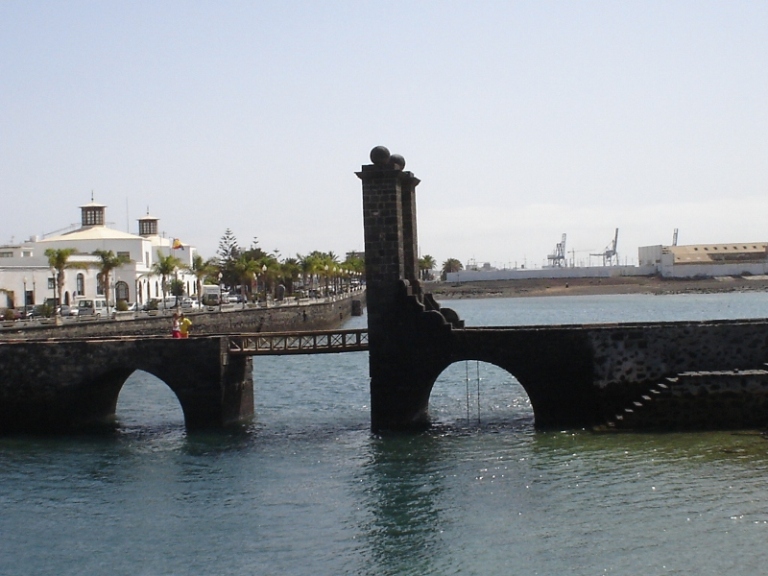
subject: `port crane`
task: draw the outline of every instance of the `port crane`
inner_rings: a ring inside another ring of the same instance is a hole
[[[616,250],[619,230],[620,229],[616,228],[614,237],[611,243],[602,253],[590,254],[590,256],[599,256],[603,258],[603,266],[617,265],[619,264],[618,257]]]
[[[561,242],[557,243],[555,249],[554,253],[550,254],[547,256],[550,267],[564,267],[566,264],[565,250],[566,244],[566,234],[563,232]]]

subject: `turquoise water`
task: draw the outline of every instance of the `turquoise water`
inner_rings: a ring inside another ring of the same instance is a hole
[[[363,575],[526,574],[558,575],[757,574],[764,570],[768,532],[768,443],[759,431],[683,434],[597,434],[582,430],[536,433],[527,397],[512,376],[490,366],[474,363],[452,365],[437,382],[430,402],[435,428],[425,434],[378,436],[369,433],[367,354],[257,358],[254,368],[257,414],[253,424],[235,433],[186,434],[177,400],[160,381],[144,373],[134,374],[124,386],[118,405],[119,426],[113,435],[60,438],[0,438],[0,575],[58,575],[359,574]],[[755,317],[768,317],[768,293],[689,296],[619,296],[469,300],[446,302],[472,325],[489,325]]]

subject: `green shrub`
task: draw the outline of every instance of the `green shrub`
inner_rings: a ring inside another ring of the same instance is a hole
[[[52,305],[46,303],[39,305],[35,308],[35,314],[40,317],[50,318],[53,315],[54,309]]]

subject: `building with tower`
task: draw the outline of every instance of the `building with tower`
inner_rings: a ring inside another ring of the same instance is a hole
[[[196,278],[188,270],[196,251],[194,247],[182,244],[178,239],[162,236],[159,232],[158,219],[148,213],[138,220],[138,235],[111,228],[106,225],[106,206],[93,201],[80,207],[81,219],[79,226],[41,238],[33,237],[25,242],[0,246],[0,308],[12,308],[33,307],[54,298],[56,281],[45,254],[48,249],[73,249],[75,253],[68,260],[84,267],[65,270],[65,282],[60,299],[63,304],[72,304],[76,298],[108,294],[111,304],[121,300],[142,304],[163,296],[160,276],[153,273],[153,268],[159,257],[172,255],[182,261],[175,278],[182,281],[186,292],[190,296],[196,294]],[[98,272],[99,258],[93,253],[98,250],[109,251],[126,257],[127,262],[110,273],[110,286],[102,286]]]

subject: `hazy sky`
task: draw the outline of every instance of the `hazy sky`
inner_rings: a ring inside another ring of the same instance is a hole
[[[78,206],[94,199],[108,206],[107,218],[117,228],[137,232],[136,219],[149,209],[167,235],[195,245],[204,256],[213,256],[227,227],[246,248],[256,236],[261,248],[288,256],[317,249],[339,253],[363,249],[361,185],[355,174],[376,144],[403,155],[409,169],[422,181],[417,190],[420,249],[441,262],[450,257],[502,265],[542,266],[564,232],[578,262],[606,248],[618,226],[621,261],[637,262],[637,246],[671,243],[675,227],[681,244],[768,240],[768,2],[758,1],[376,1],[61,1],[0,1],[0,190],[2,194],[2,243],[57,230],[79,221]]]

